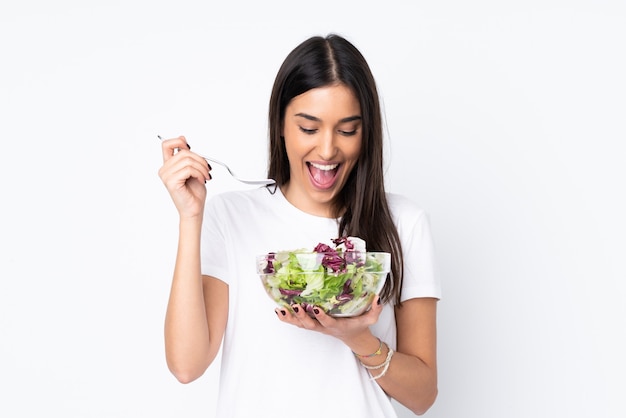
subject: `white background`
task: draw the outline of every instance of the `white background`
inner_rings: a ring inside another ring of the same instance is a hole
[[[177,215],[156,173],[162,160],[157,136],[186,135],[193,149],[227,161],[244,177],[262,176],[266,169],[267,105],[273,77],[287,53],[308,36],[337,31],[352,40],[368,59],[378,82],[386,113],[388,189],[410,196],[430,213],[444,288],[439,317],[440,398],[426,416],[432,418],[625,417],[626,241],[625,203],[626,15],[623,1],[440,1],[436,2],[352,1],[167,2],[146,1],[39,1],[3,2],[0,8],[0,195],[0,417],[211,417],[217,390],[217,365],[191,385],[181,385],[167,372],[163,353],[162,328],[176,244]],[[214,166],[213,192],[241,186]],[[278,370],[291,385],[298,371]]]

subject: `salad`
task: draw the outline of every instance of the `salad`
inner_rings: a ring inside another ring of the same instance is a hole
[[[257,268],[268,294],[278,304],[289,308],[294,304],[300,304],[310,315],[314,307],[320,307],[328,314],[334,316],[354,316],[362,313],[369,308],[374,298],[382,289],[389,271],[390,253],[367,252],[365,242],[357,237],[341,237],[332,240],[332,245],[320,243],[311,251],[304,249],[289,251],[274,252],[258,257]]]

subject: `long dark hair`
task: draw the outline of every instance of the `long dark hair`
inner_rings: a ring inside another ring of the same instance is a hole
[[[376,84],[366,60],[354,45],[339,35],[332,34],[326,37],[315,36],[304,41],[289,54],[278,71],[270,98],[269,115],[269,162],[268,177],[276,180],[279,187],[285,184],[290,180],[290,168],[284,141],[281,134],[286,108],[293,98],[312,89],[340,83],[350,88],[359,102],[362,116],[362,139],[361,154],[346,183],[332,206],[337,216],[341,215],[337,236],[357,236],[366,241],[368,251],[380,251],[392,253],[391,275],[381,293],[381,298],[386,302],[392,299],[399,305],[403,271],[403,258],[400,240],[389,209],[385,193],[383,169],[383,134],[381,110]]]

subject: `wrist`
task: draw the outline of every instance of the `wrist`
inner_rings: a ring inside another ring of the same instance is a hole
[[[356,357],[360,360],[379,357],[383,354],[383,342],[369,331],[357,337],[353,337],[350,341],[346,343]]]
[[[179,216],[179,227],[181,228],[190,229],[201,228],[203,221],[203,214],[191,216]]]
[[[386,347],[387,353],[383,362],[379,364],[375,365],[369,365],[362,361],[361,360],[361,365],[368,370],[372,380],[376,380],[385,376],[389,368],[392,358],[394,354],[394,350],[385,343],[382,344]]]
[[[368,354],[360,354],[354,351],[353,352],[354,355],[361,360],[370,358],[372,357],[381,355],[383,347],[383,341],[378,338],[376,338],[378,342],[378,346],[376,350],[371,352]]]

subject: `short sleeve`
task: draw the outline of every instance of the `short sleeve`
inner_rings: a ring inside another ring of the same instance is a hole
[[[441,285],[435,255],[435,248],[427,213],[407,200],[401,200],[391,211],[395,212],[396,222],[402,245],[404,261],[404,272],[401,296],[401,302],[414,298],[431,297],[441,299]]]
[[[209,200],[206,203],[201,236],[201,274],[210,276],[223,281],[228,284],[230,279],[229,274],[228,258],[226,240],[226,229],[227,219],[222,219],[220,215],[225,213],[223,202],[219,195]]]

